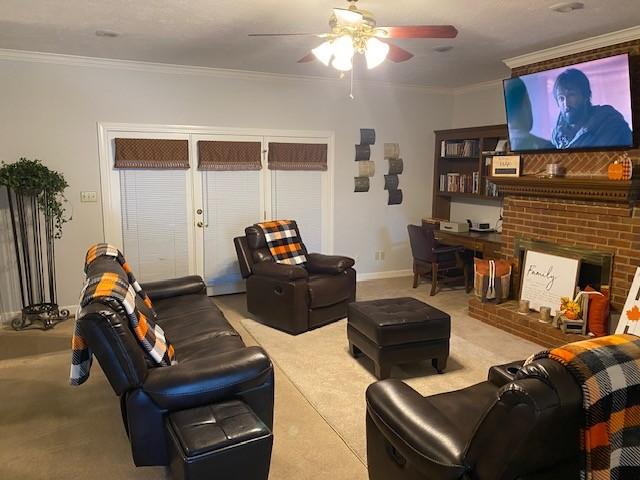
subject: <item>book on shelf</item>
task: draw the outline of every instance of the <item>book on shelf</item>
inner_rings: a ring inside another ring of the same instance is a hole
[[[471,157],[478,156],[479,150],[479,140],[473,140],[447,141],[443,140],[441,143],[441,157]]]
[[[485,186],[485,195],[488,196],[492,197],[496,197],[498,196],[498,192],[497,185],[487,180]]]
[[[479,194],[480,184],[479,172],[476,171],[471,174],[464,174],[453,172],[451,173],[441,174],[439,178],[439,190],[443,192],[468,193]]]

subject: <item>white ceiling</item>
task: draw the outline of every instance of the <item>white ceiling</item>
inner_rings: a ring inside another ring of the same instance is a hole
[[[233,0],[0,0],[0,48],[243,70],[274,73],[316,76],[336,76],[336,71],[318,64],[297,64],[296,60],[320,43],[319,39],[308,37],[250,38],[247,33],[281,32],[325,32],[332,7],[347,5],[346,1],[334,0]],[[437,40],[408,39],[395,42],[416,55],[409,61],[398,65],[388,62],[369,72],[359,67],[356,73],[361,78],[408,84],[455,87],[501,78],[509,74],[502,59],[622,29],[640,25],[640,0],[582,0],[586,8],[564,15],[547,8],[560,0],[360,0],[359,7],[373,12],[379,25],[452,24],[460,30],[457,39]],[[122,34],[116,38],[96,37],[95,30],[110,30]],[[433,52],[433,47],[452,45],[454,50],[444,53]]]

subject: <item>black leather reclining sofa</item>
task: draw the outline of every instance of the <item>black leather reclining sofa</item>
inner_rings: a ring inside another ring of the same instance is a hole
[[[137,466],[170,465],[170,455],[167,448],[168,435],[165,421],[167,416],[172,413],[232,400],[243,401],[270,430],[273,423],[274,376],[271,361],[263,350],[256,346],[247,347],[206,292],[205,284],[197,275],[143,285],[158,315],[157,321],[174,346],[178,363],[172,366],[154,367],[149,365],[141,348],[128,326],[126,317],[112,307],[100,302],[92,302],[80,311],[77,319],[83,336],[93,352],[113,389],[120,399],[123,422],[130,441],[134,461]],[[111,271],[125,275],[119,263],[112,257],[104,256],[92,262],[87,273],[91,275]]]

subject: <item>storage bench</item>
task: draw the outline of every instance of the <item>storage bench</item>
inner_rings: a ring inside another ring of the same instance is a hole
[[[167,418],[166,424],[169,440],[170,469],[174,480],[238,480],[267,480],[269,472],[273,436],[269,429],[244,402],[233,400],[216,404],[170,413]]]

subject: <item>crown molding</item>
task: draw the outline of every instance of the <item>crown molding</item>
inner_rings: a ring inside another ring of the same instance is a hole
[[[452,89],[454,95],[464,94],[479,91],[486,90],[490,88],[498,88],[502,89],[503,79],[495,79],[493,80],[487,81],[468,85],[460,87],[455,87]]]
[[[165,74],[179,74],[207,76],[220,78],[299,81],[320,82],[337,85],[345,85],[345,79],[304,75],[284,74],[195,66],[128,60],[114,59],[32,51],[7,49],[0,49],[0,60],[55,64],[60,65],[124,70]],[[452,94],[453,89],[449,87],[438,87],[423,85],[396,83],[371,80],[354,80],[355,84],[374,87],[412,89],[435,94]]]
[[[538,51],[506,59],[502,61],[511,69],[554,59],[565,56],[626,42],[640,39],[640,26],[636,26],[629,28],[593,37]]]

